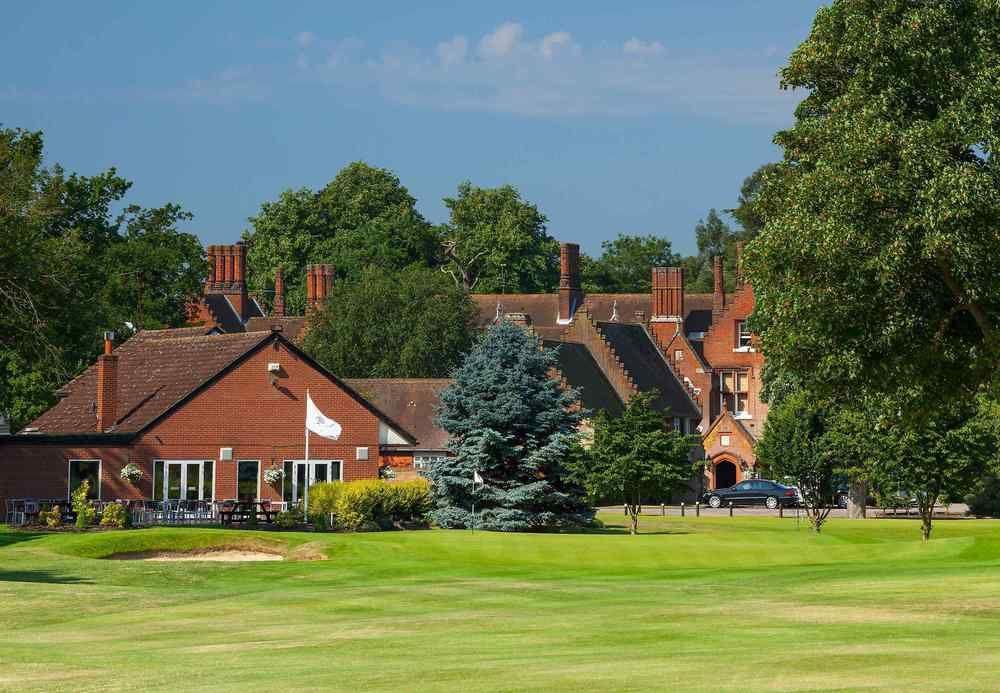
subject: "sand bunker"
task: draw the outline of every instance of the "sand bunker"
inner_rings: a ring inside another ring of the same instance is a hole
[[[268,561],[280,561],[285,558],[279,554],[243,549],[219,549],[215,550],[183,551],[150,551],[115,554],[107,557],[114,560],[135,560],[165,562],[192,561],[219,562],[245,562]]]

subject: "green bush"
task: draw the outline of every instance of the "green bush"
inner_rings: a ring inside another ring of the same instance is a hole
[[[130,520],[130,516],[125,506],[119,503],[111,503],[103,509],[100,522],[101,526],[117,528],[121,529],[127,527]]]
[[[292,508],[292,509],[280,512],[275,517],[275,523],[279,528],[286,529],[292,529],[302,523],[303,517],[301,512],[296,508]]]
[[[39,523],[51,528],[55,528],[61,526],[62,522],[62,509],[57,505],[46,511],[46,510],[39,511],[38,518]]]
[[[313,522],[320,523],[325,527],[326,519],[331,513],[335,513],[337,501],[340,496],[341,490],[344,485],[342,482],[320,482],[309,487],[309,500],[308,515]]]
[[[90,485],[88,480],[84,480],[78,488],[72,493],[72,507],[76,515],[76,527],[82,529],[86,528],[94,522],[96,515],[96,511],[88,497]]]
[[[338,528],[355,531],[360,530],[388,529],[409,525],[426,525],[426,515],[432,506],[428,481],[421,479],[407,482],[391,483],[373,479],[351,482],[343,484],[336,502],[334,514]]]
[[[969,507],[969,512],[977,516],[1000,517],[1000,478],[993,474],[988,474],[977,486],[976,490],[965,497],[965,501]]]

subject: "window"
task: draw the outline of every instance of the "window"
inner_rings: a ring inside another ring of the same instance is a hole
[[[746,321],[741,320],[736,322],[736,347],[742,349],[749,349],[751,346],[751,336]]]
[[[722,371],[720,375],[720,407],[724,406],[731,412],[738,415],[748,414],[748,373],[744,371]]]
[[[258,493],[259,462],[255,460],[242,460],[238,462],[237,485],[237,498],[241,501],[253,501],[257,499]]]
[[[685,432],[685,419],[681,417],[673,417],[672,422],[672,430],[682,434],[686,433]]]
[[[425,476],[434,464],[445,459],[445,456],[441,455],[415,455],[413,459],[413,467],[420,476]]]
[[[297,502],[305,496],[307,486],[330,481],[343,481],[343,462],[339,460],[311,460],[307,463],[303,460],[284,460],[283,500],[292,503]]]
[[[214,499],[214,460],[153,460],[153,500],[183,500],[188,501]]]
[[[100,460],[69,460],[69,482],[68,493],[70,497],[84,481],[89,481],[90,485],[88,493],[88,498],[94,500],[100,500],[100,468],[101,464]]]
[[[684,351],[680,349],[676,349],[675,351],[674,349],[674,358],[676,362],[683,361],[684,359]]]

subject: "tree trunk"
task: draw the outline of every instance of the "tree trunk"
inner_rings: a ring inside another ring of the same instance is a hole
[[[849,481],[848,516],[851,519],[863,519],[866,517],[867,485],[863,479],[853,479]]]

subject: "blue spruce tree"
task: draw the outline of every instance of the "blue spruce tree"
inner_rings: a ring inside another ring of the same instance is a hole
[[[436,507],[431,516],[442,527],[467,528],[472,526],[471,508],[476,505],[476,528],[505,531],[530,531],[586,525],[592,521],[594,512],[586,503],[583,489],[569,480],[564,464],[578,437],[577,426],[581,418],[575,391],[563,389],[549,374],[555,365],[555,352],[542,349],[536,336],[506,321],[490,328],[455,373],[455,382],[442,392],[437,422],[450,436],[449,448],[454,455],[435,464],[430,471]],[[483,483],[473,483],[477,472]]]

